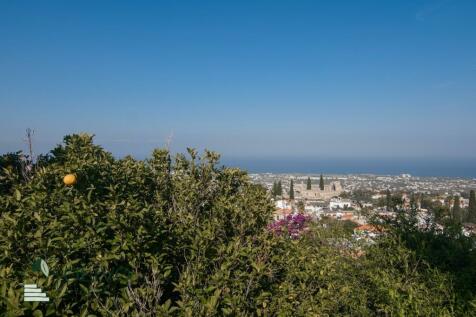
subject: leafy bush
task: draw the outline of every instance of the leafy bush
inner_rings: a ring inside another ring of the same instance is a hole
[[[13,315],[27,313],[42,307],[45,314],[104,314],[122,312],[142,314],[141,305],[135,305],[127,294],[128,290],[147,298],[147,293],[156,292],[146,281],[156,277],[156,288],[160,288],[160,307],[153,308],[166,311],[180,298],[176,285],[189,262],[215,258],[219,248],[236,238],[254,235],[266,226],[272,210],[263,188],[250,183],[244,172],[215,166],[219,156],[208,151],[201,159],[190,149],[190,161],[180,154],[172,161],[168,151],[156,149],[149,160],[142,162],[129,157],[119,160],[92,143],[92,136],[83,134],[64,137],[64,143],[53,150],[51,159],[47,165],[38,169],[34,177],[27,183],[17,182],[10,195],[2,195],[0,205],[2,212],[0,223],[0,260],[2,279],[1,310]],[[20,302],[21,283],[33,279],[48,293],[52,303],[39,305]],[[37,256],[46,259],[52,273],[48,278],[38,277],[30,270],[30,264]],[[74,172],[79,180],[75,186],[67,187],[62,182],[63,175]],[[201,270],[210,270],[217,263],[203,260]]]
[[[402,245],[413,252],[418,260],[422,261],[431,267],[445,273],[453,287],[456,305],[456,314],[465,315],[476,315],[476,240],[474,236],[463,236],[461,224],[449,220],[445,221],[445,226],[441,230],[434,224],[424,228],[419,228],[416,216],[416,211],[406,212],[397,209],[397,215],[396,219],[387,219],[385,223],[393,240],[401,241]]]

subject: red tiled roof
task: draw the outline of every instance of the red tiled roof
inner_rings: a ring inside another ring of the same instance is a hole
[[[382,229],[375,226],[369,224],[365,224],[355,228],[354,230],[357,231],[362,231],[377,232],[381,232],[382,230]]]
[[[281,208],[277,209],[273,212],[276,214],[288,214],[292,212],[292,209],[288,208]]]

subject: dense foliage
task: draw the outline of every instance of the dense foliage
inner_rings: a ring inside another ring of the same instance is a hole
[[[426,225],[418,225],[417,212],[414,210],[410,212],[397,211],[397,218],[391,219],[386,223],[394,240],[401,241],[404,246],[413,251],[418,258],[429,266],[442,272],[447,276],[452,283],[453,287],[456,311],[455,313],[459,315],[476,315],[476,240],[474,236],[465,236],[462,232],[460,221],[453,219],[445,219],[443,230],[434,223],[429,223]]]
[[[201,158],[193,149],[188,149],[188,157],[180,154],[172,158],[167,150],[156,149],[149,159],[140,162],[130,157],[118,160],[93,143],[92,135],[70,135],[35,167],[33,175],[26,180],[21,173],[21,166],[9,168],[15,156],[1,160],[0,233],[0,315],[15,316],[25,315],[128,316],[436,316],[467,315],[472,312],[471,300],[474,289],[467,288],[461,296],[456,292],[452,274],[421,254],[421,249],[402,239],[403,234],[391,234],[372,245],[357,245],[350,242],[348,232],[337,226],[313,224],[303,219],[293,219],[285,225],[306,227],[299,236],[276,234],[269,230],[273,208],[264,187],[252,184],[243,171],[218,166],[218,154],[206,151]],[[22,303],[22,286],[23,282],[35,282],[49,295],[50,303]],[[50,274],[47,278],[31,270],[31,263],[37,258],[44,258],[50,267]],[[68,172],[77,175],[77,184],[66,187],[61,180]]]

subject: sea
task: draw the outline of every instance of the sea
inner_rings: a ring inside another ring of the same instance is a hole
[[[282,173],[327,174],[361,174],[392,175],[409,174],[413,176],[428,177],[444,177],[474,179],[476,178],[476,158],[472,159],[457,159],[413,158],[408,159],[402,158],[391,158],[371,159],[355,158],[357,159],[340,158],[236,158],[223,156],[221,160],[222,164],[227,166],[240,168],[246,170],[250,173]]]

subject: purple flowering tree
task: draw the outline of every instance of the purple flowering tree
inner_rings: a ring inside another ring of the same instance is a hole
[[[268,229],[275,234],[280,235],[289,235],[292,239],[297,238],[301,236],[303,232],[308,231],[308,224],[311,219],[307,216],[301,213],[293,214],[287,215],[284,219],[278,220],[268,225]]]

